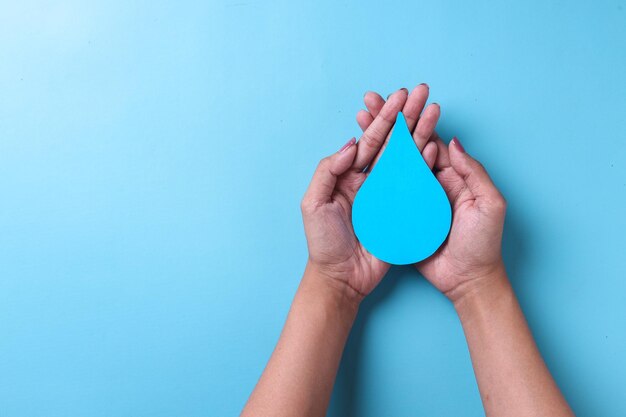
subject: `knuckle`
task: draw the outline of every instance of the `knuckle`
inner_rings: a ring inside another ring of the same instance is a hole
[[[392,109],[388,108],[383,108],[379,114],[382,120],[386,121],[385,122],[393,124],[395,120],[394,116],[396,112]]]
[[[380,146],[382,141],[375,138],[381,136],[377,130],[374,130],[371,134],[369,133],[363,135],[360,142],[361,142],[367,147],[373,150],[377,150]]]
[[[474,160],[473,163],[475,169],[483,171],[487,171],[486,170],[484,166],[480,161]]]
[[[505,211],[507,206],[507,203],[505,198],[500,194],[499,194],[494,197],[492,204],[493,208],[499,211]]]
[[[320,160],[320,161],[318,164],[318,170],[324,170],[329,169],[329,168],[331,164],[331,158],[332,157],[328,156],[324,158]]]
[[[310,211],[311,205],[310,199],[305,195],[302,199],[300,203],[300,206],[302,213],[307,213]]]

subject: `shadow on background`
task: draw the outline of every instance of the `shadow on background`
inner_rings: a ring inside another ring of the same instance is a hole
[[[353,327],[343,355],[328,414],[349,417],[363,416],[359,409],[359,387],[361,379],[360,369],[363,343],[369,319],[378,306],[388,301],[401,280],[423,279],[413,266],[393,266],[375,290],[362,302],[356,322]]]

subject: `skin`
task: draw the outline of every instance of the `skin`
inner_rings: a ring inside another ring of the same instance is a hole
[[[550,374],[539,352],[508,280],[501,254],[501,241],[506,208],[506,202],[491,180],[483,166],[466,152],[456,137],[446,146],[434,130],[440,115],[439,104],[425,106],[429,93],[428,85],[420,84],[409,95],[406,89],[399,90],[385,99],[370,91],[364,97],[366,108],[357,114],[357,122],[364,132],[359,141],[351,140],[338,152],[321,160],[301,204],[309,252],[309,259],[281,336],[268,364],[243,411],[241,416],[325,416],[341,355],[361,301],[379,284],[390,265],[375,258],[357,240],[351,224],[351,210],[355,195],[383,150],[399,110],[405,115],[416,145],[446,192],[453,210],[453,221],[448,239],[436,253],[415,266],[423,276],[451,300],[463,325],[486,416],[569,416],[573,414]]]

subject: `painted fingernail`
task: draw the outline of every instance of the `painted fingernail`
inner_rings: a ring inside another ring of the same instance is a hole
[[[465,153],[465,150],[458,138],[455,136],[452,141],[453,141],[455,145],[461,152]]]
[[[400,89],[392,93],[390,93],[387,97],[387,101],[391,96],[400,91],[403,91],[407,93],[408,95],[408,89],[406,88],[400,88]]]
[[[346,144],[345,143],[339,151],[339,153],[342,153],[350,147],[356,143],[356,138],[352,137]]]

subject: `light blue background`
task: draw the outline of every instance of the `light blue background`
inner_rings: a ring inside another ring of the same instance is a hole
[[[549,366],[576,412],[583,416],[626,416],[626,260],[625,251],[626,155],[626,1],[423,2],[270,2],[236,0],[215,2],[69,1],[54,2],[2,1],[0,17],[0,416],[237,416],[261,372],[279,334],[307,257],[298,204],[318,159],[333,152],[358,131],[354,118],[367,88],[386,93],[427,81],[443,112],[439,131],[445,138],[458,135],[468,151],[484,162],[510,203],[505,236],[505,256],[515,288]],[[347,348],[330,409],[331,416],[480,416],[482,410],[461,328],[450,304],[410,268],[394,269],[363,307]]]

